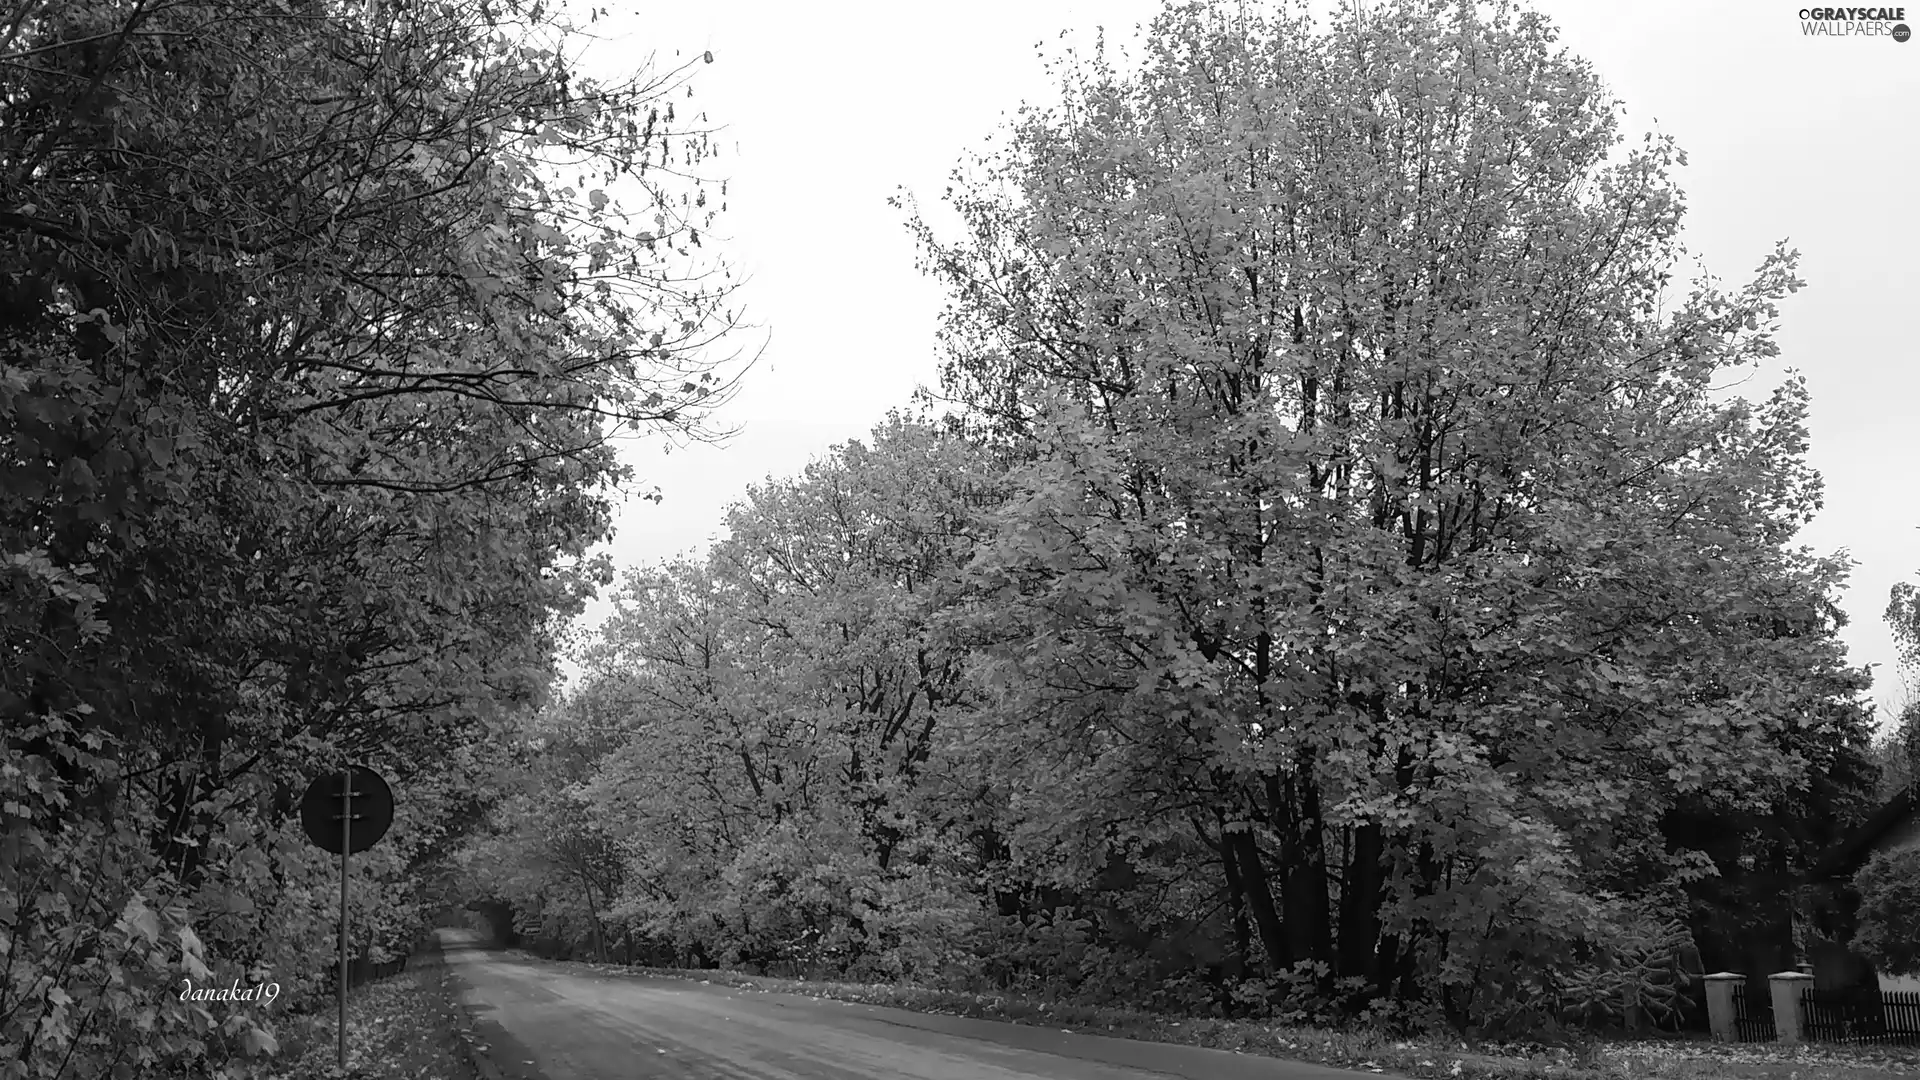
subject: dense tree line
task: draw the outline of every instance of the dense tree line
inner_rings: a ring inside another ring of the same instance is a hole
[[[1098,54],[1062,66],[1059,106],[1028,111],[950,197],[965,230],[947,239],[915,220],[928,270],[950,288],[944,421],[896,420],[791,478],[753,490],[712,552],[627,576],[617,614],[584,652],[584,681],[541,721],[547,756],[562,752],[608,874],[567,904],[654,962],[721,963],[1002,986],[1232,1010],[1441,1019],[1486,1030],[1674,1012],[1686,969],[1748,966],[1755,943],[1788,948],[1788,885],[1873,796],[1865,674],[1845,664],[1834,597],[1846,565],[1792,545],[1821,500],[1806,454],[1805,383],[1792,377],[1756,402],[1715,390],[1725,377],[1773,357],[1776,302],[1799,286],[1793,252],[1778,250],[1743,287],[1673,283],[1682,208],[1670,141],[1627,144],[1600,81],[1529,12],[1407,2],[1369,10],[1324,29],[1227,5],[1170,7],[1131,69]]]
[[[405,797],[392,834],[359,864],[355,917],[375,955],[406,948],[436,907],[466,900],[537,942],[608,959],[830,973],[1236,1012],[1519,1027],[1671,1009],[1686,966],[1740,967],[1750,941],[1784,941],[1786,883],[1903,767],[1867,746],[1863,686],[1835,638],[1843,563],[1792,546],[1819,501],[1798,379],[1754,403],[1716,391],[1724,376],[1773,356],[1774,303],[1800,284],[1784,250],[1740,288],[1672,286],[1681,206],[1668,142],[1626,146],[1600,82],[1532,14],[1405,1],[1322,30],[1212,4],[1168,9],[1135,68],[1095,57],[1063,67],[1059,107],[1027,113],[953,197],[964,230],[944,238],[914,219],[929,270],[950,288],[943,417],[896,417],[797,474],[750,490],[713,549],[620,579],[615,618],[578,646],[581,680],[551,695],[564,623],[613,573],[592,551],[608,533],[622,432],[702,434],[732,383],[709,346],[730,324],[727,277],[700,245],[723,196],[696,175],[710,152],[678,68],[607,86],[570,71],[562,34],[538,4],[10,0],[0,14],[0,1076],[244,1075],[274,1043],[266,1016],[178,1000],[178,983],[278,980],[309,1000],[327,987],[334,867],[299,835],[295,802],[309,778],[352,758],[381,768]]]
[[[587,551],[608,532],[610,486],[626,478],[608,439],[668,428],[697,436],[729,384],[701,347],[729,324],[724,277],[695,250],[716,206],[690,172],[708,153],[679,68],[605,86],[571,73],[562,33],[535,3],[238,3],[225,0],[13,0],[0,8],[0,818],[0,1076],[210,1076],[272,1046],[265,1015],[179,1001],[180,982],[280,981],[286,1004],[325,994],[334,932],[334,865],[299,833],[296,801],[309,778],[350,758],[380,768],[404,797],[392,835],[360,863],[359,922],[374,953],[410,947],[431,868],[496,796],[494,731],[539,704],[552,677],[556,629],[607,572]]]

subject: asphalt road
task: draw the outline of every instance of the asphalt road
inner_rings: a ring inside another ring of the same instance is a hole
[[[490,1061],[510,1080],[1145,1080],[1359,1080],[1378,1080],[1374,1074],[1196,1048],[1069,1033],[1058,1030],[700,984],[696,981],[599,973],[482,949],[471,931],[441,930],[441,940],[451,972]]]

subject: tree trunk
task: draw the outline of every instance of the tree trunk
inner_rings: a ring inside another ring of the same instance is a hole
[[[1404,940],[1396,940],[1394,944],[1399,952],[1397,973],[1399,980],[1398,996],[1404,1000],[1417,1000],[1422,993],[1417,944],[1420,939],[1421,927],[1413,926]],[[1444,868],[1436,856],[1430,843],[1423,842],[1419,848],[1417,860],[1417,878],[1409,884],[1416,897],[1432,896],[1439,889]],[[1436,965],[1444,960],[1448,943],[1445,933],[1438,937],[1439,955]]]
[[[1293,777],[1283,785],[1278,777],[1268,776],[1266,783],[1272,821],[1280,836],[1281,856],[1285,869],[1282,898],[1288,955],[1296,962],[1303,960],[1330,963],[1332,938],[1323,830],[1317,787],[1302,762]]]
[[[1251,927],[1249,922],[1245,889],[1231,849],[1223,845],[1222,862],[1227,882],[1235,949],[1242,973],[1251,969],[1253,960],[1251,953]]]
[[[1382,971],[1380,906],[1384,881],[1384,837],[1382,827],[1375,821],[1353,828],[1350,855],[1345,870],[1340,901],[1338,971],[1342,977],[1366,977],[1384,995],[1385,987],[1381,980]]]
[[[603,930],[597,912],[597,908],[594,901],[592,885],[587,884],[583,888],[593,928],[598,962],[604,964],[606,960],[606,954]]]
[[[1343,872],[1339,917],[1338,971],[1342,977],[1363,977],[1369,980],[1376,995],[1385,996],[1391,991],[1398,946],[1396,941],[1383,936],[1380,909],[1385,899],[1386,880],[1384,827],[1376,820],[1351,828]],[[1387,751],[1383,735],[1388,728],[1387,697],[1381,690],[1366,697],[1364,705],[1374,732],[1374,754],[1384,757]],[[1411,753],[1402,747],[1395,762],[1395,779],[1401,793],[1411,786],[1414,776]]]
[[[1237,863],[1244,893],[1273,973],[1278,974],[1291,968],[1294,960],[1279,914],[1274,904],[1266,872],[1262,862],[1254,834],[1249,825],[1224,834],[1225,842]]]

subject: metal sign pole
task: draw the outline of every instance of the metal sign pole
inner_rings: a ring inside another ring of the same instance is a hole
[[[350,861],[356,842],[360,848],[371,848],[386,832],[393,822],[393,795],[385,780],[375,771],[349,763],[337,774],[322,774],[311,782],[301,800],[301,823],[308,837],[323,851],[340,854],[339,986],[338,1065],[343,1072],[346,1067],[347,998],[349,978],[350,902]],[[361,782],[366,786],[356,793],[355,786]],[[333,790],[337,778],[339,791]]]
[[[346,1068],[346,1049],[348,962],[348,873],[352,834],[352,799],[353,773],[350,766],[343,772],[342,799],[342,829],[340,902],[338,1016],[338,1067],[344,1072]]]

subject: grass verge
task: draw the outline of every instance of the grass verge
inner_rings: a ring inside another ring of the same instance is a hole
[[[1033,1001],[1004,995],[967,993],[904,985],[828,982],[749,975],[736,972],[649,968],[568,960],[560,963],[605,973],[676,978],[766,992],[787,993],[933,1013],[992,1019],[1098,1035],[1197,1046],[1432,1080],[1869,1080],[1894,1075],[1920,1075],[1920,1048],[1817,1045],[1723,1044],[1700,1039],[1670,1038],[1604,1041],[1576,1049],[1507,1045],[1470,1046],[1455,1039],[1397,1038],[1370,1030],[1340,1030],[1194,1017],[1171,1017],[1130,1010]]]
[[[354,990],[348,998],[348,1070],[343,1074],[337,1067],[337,1010],[329,1008],[312,1014],[284,1019],[280,1026],[281,1051],[271,1076],[272,1080],[483,1080],[473,1062],[469,1046],[459,1035],[470,1026],[448,983],[444,957],[435,949],[410,956],[405,972]]]

